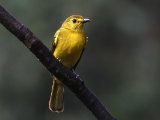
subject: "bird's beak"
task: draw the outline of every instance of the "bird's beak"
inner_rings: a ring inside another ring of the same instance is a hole
[[[82,23],[91,22],[91,20],[87,18],[84,18],[83,21],[84,22]]]

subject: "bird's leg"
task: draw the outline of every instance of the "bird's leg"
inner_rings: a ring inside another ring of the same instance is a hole
[[[72,68],[71,70],[76,76],[76,78],[79,78],[81,76],[79,75],[74,71],[76,70]]]
[[[61,59],[59,58],[55,58],[60,62],[61,62]]]

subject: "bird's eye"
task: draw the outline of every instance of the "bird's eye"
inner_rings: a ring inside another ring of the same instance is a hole
[[[75,19],[73,19],[73,23],[76,23],[78,21]]]

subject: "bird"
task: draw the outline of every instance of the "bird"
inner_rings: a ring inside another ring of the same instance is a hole
[[[60,61],[64,66],[72,70],[75,70],[80,60],[86,45],[88,38],[85,33],[84,28],[84,24],[91,21],[90,19],[82,17],[81,15],[74,15],[70,16],[63,22],[61,26],[57,31],[54,36],[51,43],[51,47],[50,49],[54,57]],[[63,83],[59,81],[56,77],[53,77],[53,81],[51,93],[49,101],[49,108],[51,111],[59,113],[64,111],[64,88]]]

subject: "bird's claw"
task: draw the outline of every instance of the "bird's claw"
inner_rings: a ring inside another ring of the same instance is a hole
[[[73,68],[72,71],[76,76],[76,78],[79,78],[81,76],[77,74]]]
[[[55,58],[60,62],[61,62],[61,59],[59,58]]]

